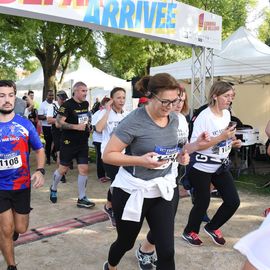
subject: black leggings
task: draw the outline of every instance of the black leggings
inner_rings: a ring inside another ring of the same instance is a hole
[[[210,200],[210,187],[211,181],[215,187],[218,191],[222,198],[223,202],[207,226],[210,230],[214,230],[218,229],[230,219],[238,208],[240,204],[240,200],[236,189],[232,175],[229,171],[225,171],[218,175],[215,173],[209,173],[197,170],[194,167],[189,170],[189,179],[194,190],[194,204],[189,215],[188,223],[184,231],[188,233],[192,232],[199,233],[200,227],[201,222],[209,206]]]
[[[95,145],[96,159],[97,175],[97,176],[99,179],[103,177],[105,177],[105,170],[103,164],[103,162],[101,158],[101,143],[99,142],[93,142],[94,147]]]
[[[111,183],[113,182],[119,170],[119,166],[110,165],[110,164],[103,163],[103,166],[105,170],[107,176],[111,179]],[[107,201],[112,202],[112,195],[109,187],[107,194]]]
[[[145,217],[155,240],[157,256],[158,255],[157,270],[175,270],[174,253],[174,226],[175,206],[178,202],[179,196],[178,188],[175,188],[173,198],[170,202],[162,198],[144,199],[141,218],[140,222],[127,221],[121,219],[126,202],[131,195],[118,188],[114,188],[112,197],[113,209],[116,221],[117,237],[116,241],[111,245],[109,253],[108,261],[110,265],[114,266],[118,265],[121,259],[128,250],[132,249],[143,223]]]
[[[52,144],[53,140],[51,129],[51,127],[49,126],[44,126],[42,127],[45,143],[45,152],[47,161],[50,161],[51,151]]]

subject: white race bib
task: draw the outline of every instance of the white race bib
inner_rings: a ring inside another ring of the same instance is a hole
[[[79,115],[78,116],[78,123],[81,124],[88,124],[89,120],[88,114],[81,114]]]
[[[10,156],[10,155],[6,157],[4,156],[0,158],[0,170],[15,169],[20,168],[22,166],[22,162],[21,155],[17,155],[15,154],[14,156]]]

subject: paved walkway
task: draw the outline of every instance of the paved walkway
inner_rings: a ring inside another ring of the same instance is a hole
[[[116,237],[116,232],[108,220],[102,209],[105,202],[109,183],[100,183],[95,176],[95,164],[90,164],[90,174],[87,189],[88,196],[97,204],[93,209],[76,208],[77,192],[76,168],[67,174],[67,184],[60,183],[58,191],[59,195],[57,204],[52,204],[49,200],[49,194],[50,178],[55,168],[55,164],[46,167],[46,184],[42,189],[32,191],[32,205],[33,209],[31,213],[29,231],[20,237],[16,244],[15,252],[19,270],[91,270],[101,270],[103,263],[107,258],[109,247]],[[191,206],[190,198],[183,198],[180,202],[176,220],[175,244],[176,248],[176,270],[187,269],[198,270],[211,268],[219,270],[232,269],[240,269],[244,258],[232,248],[234,243],[243,235],[259,226],[262,220],[261,213],[262,209],[269,207],[269,198],[245,194],[241,194],[242,203],[241,207],[231,221],[222,228],[228,244],[224,247],[215,246],[202,231],[201,236],[205,246],[195,248],[187,245],[180,236],[186,222]],[[140,241],[144,239],[148,229],[147,224],[145,224],[139,236],[135,247],[125,255],[118,268],[120,270],[138,270],[137,262],[134,255]],[[220,203],[220,199],[212,199],[211,207],[209,211],[210,216]],[[0,270],[7,268],[0,254]]]

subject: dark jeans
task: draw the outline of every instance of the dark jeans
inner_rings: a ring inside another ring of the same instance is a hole
[[[110,265],[114,266],[118,265],[121,259],[128,250],[132,249],[143,223],[145,217],[155,240],[157,256],[158,255],[157,270],[175,270],[174,253],[174,228],[175,206],[179,199],[179,194],[177,186],[174,191],[174,195],[172,201],[167,201],[162,198],[144,199],[141,218],[140,222],[127,221],[121,219],[126,202],[131,195],[118,188],[114,188],[112,197],[113,209],[116,221],[117,234],[117,238],[110,248],[108,261]]]
[[[104,163],[103,164],[104,168],[107,176],[111,179],[111,182],[113,182],[115,178],[116,174],[117,175],[119,168],[120,167]],[[107,201],[112,202],[112,195],[110,189],[109,189],[107,193]]]
[[[210,200],[210,184],[212,183],[218,191],[222,198],[223,202],[211,220],[207,227],[211,230],[215,230],[220,228],[224,224],[231,218],[239,206],[240,205],[240,201],[234,182],[232,175],[229,171],[225,171],[218,175],[214,173],[209,173],[197,170],[194,167],[189,170],[189,179],[194,190],[194,204],[189,215],[188,223],[185,229],[185,233],[194,232],[199,233],[200,227],[201,222],[209,206]]]
[[[105,172],[102,159],[101,158],[101,143],[99,142],[93,142],[94,147],[95,145],[96,159],[97,175],[97,176],[99,179],[103,177],[105,177]]]
[[[51,153],[51,149],[53,140],[51,129],[52,128],[48,126],[44,126],[42,127],[45,143],[45,151],[47,162],[50,162]]]

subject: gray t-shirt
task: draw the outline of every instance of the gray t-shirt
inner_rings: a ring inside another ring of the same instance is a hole
[[[178,141],[177,131],[178,127],[178,116],[174,113],[169,114],[169,121],[167,127],[161,127],[154,123],[147,113],[144,106],[133,111],[121,121],[113,133],[124,143],[129,145],[126,149],[126,155],[141,156],[150,152],[155,152],[164,151],[169,154],[178,151],[177,147]],[[150,169],[139,166],[131,166],[123,167],[134,176],[146,180],[150,180],[157,177],[164,176],[171,171],[171,165],[164,169]]]

